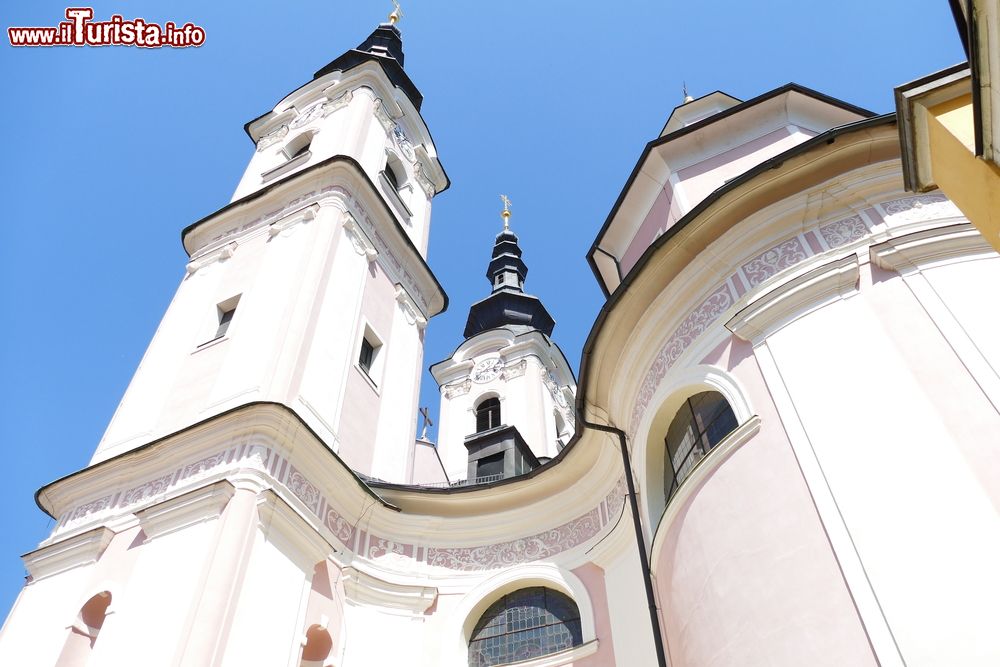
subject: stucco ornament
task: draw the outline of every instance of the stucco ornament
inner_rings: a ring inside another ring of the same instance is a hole
[[[409,162],[413,162],[415,158],[415,153],[412,144],[399,124],[393,126],[393,137],[400,150]]]
[[[281,125],[280,127],[264,135],[258,140],[257,147],[258,152],[280,141],[288,134],[289,130],[288,125]]]
[[[449,399],[466,394],[470,391],[472,382],[469,378],[462,381],[445,386],[445,397]]]
[[[289,124],[290,128],[295,129],[302,127],[310,122],[323,115],[324,107],[328,100],[323,99],[307,107]]]
[[[783,270],[790,267],[807,258],[807,254],[801,242],[797,237],[793,237],[766,251],[749,262],[743,265],[742,269],[751,287],[758,285]]]
[[[830,248],[836,248],[853,242],[861,239],[868,233],[868,229],[859,215],[848,218],[831,223],[820,227],[819,231],[824,240]]]
[[[427,553],[427,561],[429,565],[462,571],[467,570],[492,569],[538,560],[555,555],[583,543],[598,533],[601,528],[599,509],[595,508],[586,514],[562,525],[541,533],[505,542],[476,547],[456,548],[428,548]]]

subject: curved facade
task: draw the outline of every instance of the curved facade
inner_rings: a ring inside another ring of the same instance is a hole
[[[595,374],[582,376],[589,401],[611,403],[607,422],[629,425],[638,476],[645,481],[643,520],[671,665],[785,664],[989,664],[1000,647],[983,639],[997,619],[993,599],[1000,581],[986,563],[1000,554],[995,509],[1000,490],[992,432],[999,425],[995,392],[995,315],[984,309],[973,286],[997,279],[1000,263],[991,248],[941,193],[914,195],[903,192],[894,119],[885,117],[835,129],[778,156],[783,159],[724,185],[649,247],[613,299],[608,319],[593,333]],[[700,459],[668,501],[664,493],[664,437],[685,399],[709,389],[726,395],[742,425]],[[965,563],[961,573],[949,572],[955,562]]]

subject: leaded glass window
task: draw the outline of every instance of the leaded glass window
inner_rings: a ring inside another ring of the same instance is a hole
[[[567,595],[544,587],[533,587],[519,590],[503,596],[487,609],[475,627],[469,642],[469,667],[482,667],[504,665],[546,655],[571,648],[582,644],[581,622],[578,607]]]
[[[685,400],[669,427],[665,440],[666,447],[664,489],[665,497],[669,499],[698,462],[715,446],[737,427],[738,423],[732,408],[719,392],[701,392]]]

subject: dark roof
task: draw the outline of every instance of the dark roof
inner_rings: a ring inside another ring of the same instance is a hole
[[[521,258],[522,252],[518,243],[518,236],[508,229],[497,234],[486,276],[494,290],[489,296],[471,306],[464,334],[466,340],[484,331],[508,325],[522,325],[537,329],[549,337],[556,323],[537,297],[524,293],[523,284],[529,269]],[[516,285],[504,280],[499,283],[497,278],[506,274],[516,274]]]
[[[385,23],[379,25],[368,38],[357,47],[346,52],[315,72],[314,80],[334,71],[346,71],[365,62],[373,61],[379,64],[392,84],[400,88],[409,99],[418,112],[424,99],[403,68],[404,57],[400,30],[393,25]]]

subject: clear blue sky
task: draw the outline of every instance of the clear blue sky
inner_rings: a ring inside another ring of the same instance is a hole
[[[198,49],[77,48],[21,49],[0,45],[3,229],[0,245],[0,314],[3,326],[0,439],[5,461],[0,497],[0,616],[5,617],[24,580],[20,554],[34,549],[52,525],[32,500],[37,487],[86,465],[182,276],[186,259],[179,240],[180,229],[226,204],[254,148],[242,128],[336,56],[362,41],[391,8],[390,1],[261,3],[107,1],[94,6],[97,20],[117,13],[158,23],[191,21],[206,28],[207,42]],[[892,87],[964,59],[946,0],[656,2],[649,0],[473,3],[415,0],[404,5],[403,31],[407,71],[425,97],[423,113],[453,184],[434,204],[429,262],[451,298],[450,310],[432,321],[427,333],[426,365],[447,357],[460,341],[469,304],[488,293],[484,270],[497,227],[500,191],[514,200],[512,226],[519,235],[530,270],[527,289],[542,298],[558,323],[553,334],[573,366],[603,298],[583,257],[646,142],[655,137],[681,96],[682,80],[696,97],[719,89],[745,100],[791,80],[880,113],[893,111]],[[56,25],[67,6],[46,0],[4,2],[3,25]],[[436,386],[425,372],[422,402],[437,411]]]

